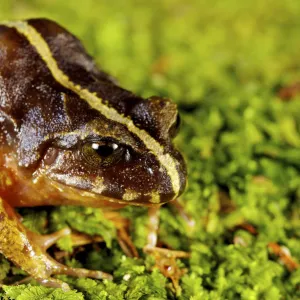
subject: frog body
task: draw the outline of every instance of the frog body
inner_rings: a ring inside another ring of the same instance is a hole
[[[186,184],[186,167],[181,154],[173,147],[172,140],[176,135],[179,119],[176,105],[168,99],[157,97],[144,99],[120,87],[113,78],[98,68],[77,38],[53,21],[42,19],[33,19],[25,21],[7,22],[0,24],[0,195],[0,223],[11,238],[20,242],[12,254],[6,240],[0,235],[0,251],[35,278],[39,278],[41,282],[52,282],[51,275],[62,271],[63,267],[59,266],[43,252],[37,238],[22,226],[13,210],[14,207],[51,205],[82,205],[107,209],[122,207],[126,205],[140,205],[154,207],[173,200],[181,194]],[[23,261],[30,257],[34,263],[29,266]],[[44,256],[45,263],[34,259]],[[29,244],[32,250],[24,251]],[[25,236],[26,243],[19,238]],[[103,273],[97,273],[96,277],[101,277]]]

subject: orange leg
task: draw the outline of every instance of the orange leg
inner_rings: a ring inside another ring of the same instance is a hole
[[[183,205],[177,200],[179,199],[176,199],[169,203],[169,204],[173,206],[177,211],[179,214],[183,219],[191,230],[194,228],[195,224],[195,222],[190,215],[188,215],[186,211],[185,212]]]
[[[119,212],[115,211],[104,211],[104,214],[105,218],[113,222],[115,225],[117,229],[117,236],[118,242],[120,246],[126,255],[130,257],[139,257],[139,255],[135,246],[132,241],[128,232],[130,224],[129,220],[121,216]]]

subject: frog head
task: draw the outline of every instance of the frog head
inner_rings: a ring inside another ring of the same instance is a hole
[[[178,131],[179,123],[179,117],[176,105],[168,99],[154,97],[145,100],[131,95],[127,98],[121,98],[130,104],[130,110],[126,111],[127,116],[121,115],[114,108],[109,109],[118,116],[122,116],[123,123],[112,120],[95,109],[90,107],[88,103],[77,97],[64,95],[64,105],[66,116],[71,124],[72,130],[56,134],[52,141],[48,146],[38,170],[55,182],[100,196],[117,202],[140,205],[155,204],[160,204],[170,201],[182,193],[186,182],[186,169],[184,161],[180,153],[173,147],[173,139]],[[117,91],[119,87],[114,87]]]

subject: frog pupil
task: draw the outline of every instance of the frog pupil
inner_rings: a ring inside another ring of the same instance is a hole
[[[92,149],[94,149],[97,153],[99,156],[103,157],[107,157],[113,154],[113,153],[118,147],[118,145],[114,143],[110,144],[106,144],[92,143]]]

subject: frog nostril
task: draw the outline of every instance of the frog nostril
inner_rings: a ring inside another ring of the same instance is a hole
[[[144,168],[145,172],[151,176],[155,175],[154,174],[156,169],[157,169],[156,161],[157,160],[151,157],[145,157],[144,160]]]
[[[152,168],[151,167],[147,167],[147,172],[151,175],[155,174],[154,173]]]

